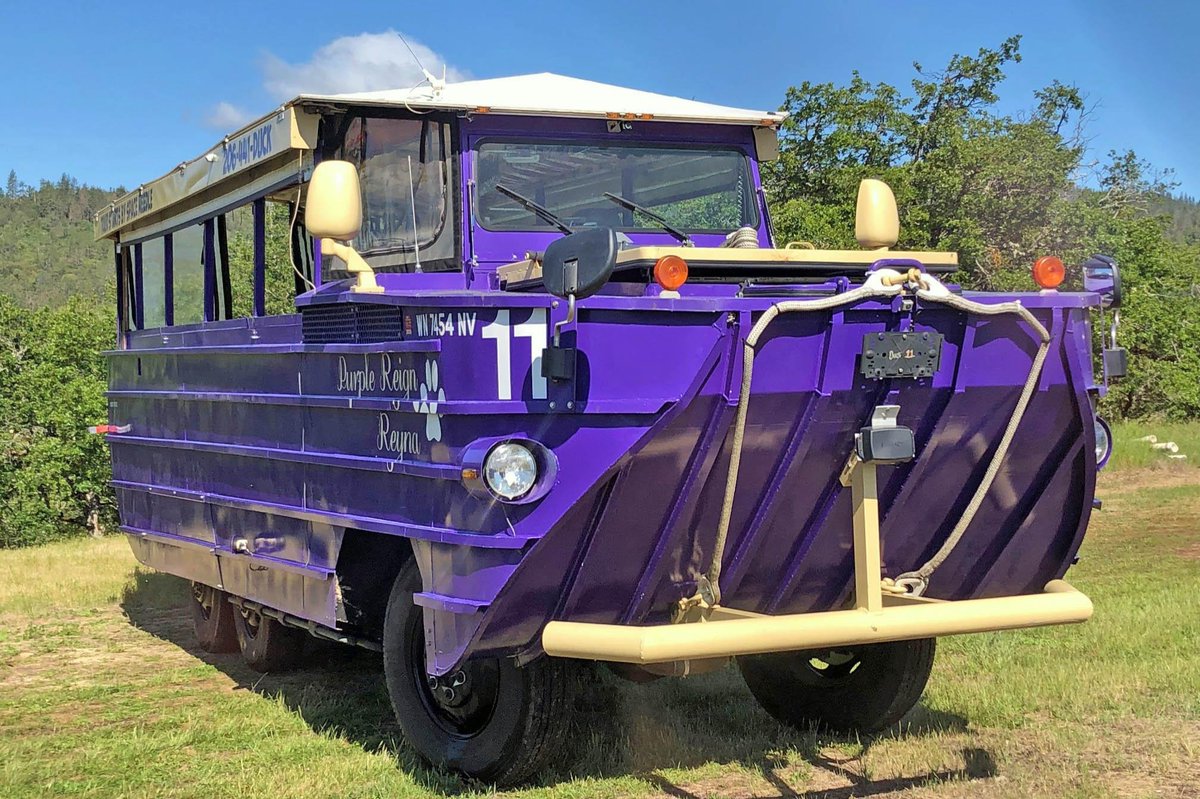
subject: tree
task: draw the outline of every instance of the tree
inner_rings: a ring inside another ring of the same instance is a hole
[[[1085,104],[1080,89],[1055,81],[1033,94],[1031,110],[1019,116],[997,114],[995,108],[1006,67],[1020,62],[1019,36],[972,56],[954,55],[944,69],[930,72],[917,63],[911,98],[886,83],[870,83],[855,71],[846,85],[804,83],[786,92],[779,161],[763,170],[780,240],[803,240],[830,247],[852,247],[856,190],[862,177],[879,177],[894,187],[901,216],[901,247],[957,251],[961,263],[954,281],[979,289],[1030,289],[1029,265],[1040,254],[1058,254],[1076,265],[1097,251],[1113,254],[1122,265],[1128,305],[1122,310],[1122,340],[1131,350],[1130,376],[1114,389],[1104,408],[1109,416],[1200,416],[1200,289],[1196,279],[1200,249],[1183,230],[1200,231],[1200,211],[1193,205],[1170,200],[1171,174],[1157,172],[1132,152],[1112,152],[1100,171],[1096,189],[1081,185]],[[1150,214],[1155,209],[1168,209],[1171,217]]]
[[[95,297],[103,294],[106,284],[113,279],[113,260],[111,242],[93,240],[92,216],[124,191],[120,189],[108,191],[84,185],[66,175],[54,182],[44,181],[35,189],[30,189],[10,172],[7,190],[0,200],[0,251],[5,255],[0,261],[0,287],[23,306],[32,308],[47,305],[59,305],[76,295]]]
[[[101,303],[78,298],[57,309],[26,310],[0,293],[0,395],[5,399],[0,405],[0,547],[42,542],[88,530],[96,535],[115,525],[115,503],[108,483],[111,475],[106,443],[101,437],[89,434],[86,427],[107,420],[107,405],[104,394],[107,372],[101,352],[111,346],[112,324],[109,309],[113,298]]]
[[[1123,152],[1109,151],[1109,163],[1103,167],[1099,181],[1103,196],[1102,205],[1115,216],[1135,212],[1144,213],[1152,200],[1168,195],[1178,185],[1172,180],[1170,171],[1156,172],[1149,164],[1138,157],[1134,151],[1128,150]]]

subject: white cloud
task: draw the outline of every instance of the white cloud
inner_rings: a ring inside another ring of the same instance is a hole
[[[409,37],[412,54],[394,29],[378,33],[365,33],[337,38],[316,50],[307,62],[289,63],[270,52],[264,53],[261,64],[263,87],[273,100],[283,102],[303,93],[324,94],[410,88],[425,78],[413,55],[436,77],[443,77],[444,57]],[[236,130],[258,116],[222,100],[211,108],[204,118],[204,125],[226,132]],[[465,80],[468,74],[453,67],[444,66],[447,81]]]
[[[340,93],[392,89],[406,89],[420,83],[424,77],[419,66],[398,34],[390,29],[381,33],[366,33],[338,38],[319,48],[307,62],[289,63],[270,53],[265,54],[262,64],[264,87],[274,99],[284,101],[303,93]],[[428,47],[410,38],[409,44],[422,65],[437,77],[441,78],[444,59]],[[446,78],[450,81],[463,80],[466,74],[447,65]]]
[[[213,106],[204,118],[204,124],[209,127],[228,132],[238,129],[254,118],[252,114],[227,102],[223,101]]]

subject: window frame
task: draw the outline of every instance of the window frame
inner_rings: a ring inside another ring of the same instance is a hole
[[[738,226],[758,229],[763,221],[753,186],[754,175],[750,157],[745,149],[735,144],[714,144],[699,142],[650,141],[637,139],[623,141],[591,135],[542,137],[504,133],[494,134],[489,133],[474,139],[471,144],[471,168],[474,186],[471,215],[474,225],[490,234],[535,233],[553,232],[554,228],[547,223],[545,227],[495,228],[486,225],[481,212],[483,195],[482,186],[479,182],[480,167],[479,162],[484,147],[492,143],[566,145],[675,150],[693,150],[726,152],[737,155],[743,172],[745,187],[738,202],[748,211],[751,218]],[[621,226],[613,229],[623,233],[662,233],[661,226],[631,227]],[[681,227],[685,232],[692,234],[729,234],[731,230],[723,228],[703,228]]]
[[[344,160],[345,139],[351,125],[357,119],[380,119],[426,121],[436,124],[443,133],[442,144],[446,168],[443,187],[446,211],[442,215],[436,236],[427,243],[419,243],[421,273],[462,273],[464,269],[464,220],[469,217],[468,202],[462,187],[462,138],[459,115],[448,112],[415,113],[401,109],[357,106],[324,117],[321,126],[317,161],[333,159]],[[396,259],[414,254],[415,248],[401,245],[358,250],[378,274],[416,274],[415,263]],[[424,254],[427,248],[439,245],[448,235],[450,254],[426,260]],[[319,252],[316,259],[317,276],[324,279]],[[337,270],[334,280],[347,279],[344,270]],[[362,164],[352,161],[357,169]]]
[[[228,321],[238,318],[262,318],[270,316],[266,311],[266,264],[267,256],[266,223],[268,198],[302,183],[275,187],[241,203],[224,208],[203,218],[189,220],[159,234],[126,242],[114,240],[114,265],[117,279],[118,331],[123,334],[145,331],[145,280],[142,247],[149,242],[161,242],[164,249],[162,274],[163,286],[163,326],[152,329],[189,328]],[[204,286],[201,318],[175,325],[174,247],[177,232],[200,228]],[[233,317],[233,292],[225,214],[249,206],[252,216],[252,309],[250,317]],[[319,284],[320,260],[317,241],[307,234],[302,213],[297,214],[294,201],[280,201],[288,207],[289,219],[295,220],[288,233],[289,265],[294,273],[294,296],[300,296]]]

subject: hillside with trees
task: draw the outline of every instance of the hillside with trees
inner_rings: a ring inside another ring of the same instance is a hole
[[[92,217],[100,209],[125,192],[121,188],[106,190],[82,184],[65,174],[56,182],[43,180],[37,187],[28,186],[10,171],[0,201],[0,251],[5,255],[0,261],[0,287],[23,306],[31,308],[62,305],[73,297],[101,299],[114,270],[111,243],[93,241]]]
[[[884,178],[894,189],[901,212],[901,246],[958,251],[962,267],[953,279],[973,288],[1030,290],[1029,264],[1039,255],[1056,254],[1072,265],[1095,253],[1109,253],[1119,260],[1127,289],[1119,340],[1130,352],[1130,374],[1104,401],[1108,418],[1196,418],[1200,410],[1200,203],[1174,195],[1170,175],[1157,172],[1131,151],[1111,153],[1091,164],[1086,148],[1087,109],[1080,89],[1053,81],[1029,98],[1025,112],[1004,116],[996,110],[1005,70],[1020,61],[1020,36],[970,56],[956,55],[939,71],[916,65],[908,88],[868,82],[855,72],[845,84],[805,82],[788,90],[782,107],[791,114],[781,129],[781,158],[763,171],[779,242],[806,241],[826,247],[852,247],[857,184],[864,177]],[[114,521],[106,447],[84,428],[105,420],[105,366],[100,352],[113,343],[111,245],[92,242],[91,215],[121,193],[82,185],[68,176],[31,188],[11,173],[0,199],[0,398],[0,548],[109,528]],[[270,265],[267,294],[272,307],[286,300],[292,276],[283,249],[287,219],[275,214],[269,219]],[[249,281],[249,241],[236,225],[230,242],[236,280]]]

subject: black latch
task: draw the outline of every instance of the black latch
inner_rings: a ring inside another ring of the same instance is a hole
[[[552,344],[544,349],[542,357],[542,375],[552,380],[559,381],[573,380],[575,374],[576,348],[559,346]]]
[[[1106,380],[1112,380],[1126,377],[1127,371],[1128,353],[1124,348],[1118,347],[1114,348],[1103,348],[1102,355],[1103,374]]]

